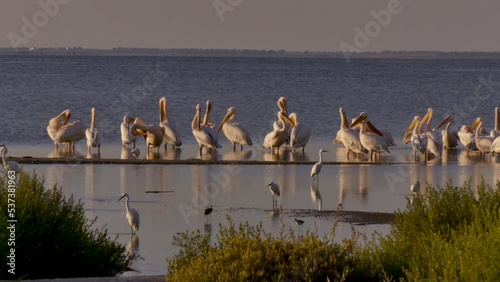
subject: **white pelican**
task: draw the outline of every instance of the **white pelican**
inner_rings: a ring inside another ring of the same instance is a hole
[[[386,146],[389,147],[397,146],[393,137],[391,133],[387,131],[383,130],[381,130],[377,128],[378,132],[379,132],[383,135],[382,136],[386,143]],[[371,128],[376,127],[369,121],[368,120],[366,125],[367,125],[366,129],[371,132]],[[357,125],[353,127],[352,128],[352,129],[359,132],[359,130],[361,125]],[[353,122],[358,118],[353,118],[351,122]]]
[[[499,107],[496,107],[495,110],[495,126],[493,130],[491,130],[490,135],[490,136],[495,138],[500,136],[500,111]]]
[[[75,143],[85,137],[85,132],[86,130],[82,123],[78,120],[63,126],[58,130],[55,140],[56,143],[65,143],[69,146],[70,150],[74,150],[75,148]]]
[[[275,200],[276,202],[276,207],[277,205],[277,197],[281,196],[280,195],[280,188],[276,183],[272,182],[271,182],[266,186],[269,187],[272,195],[273,201],[273,210],[275,206]],[[275,198],[276,196],[276,200]]]
[[[277,104],[280,110],[281,111],[282,111],[288,116],[287,102],[285,98],[286,97],[280,97],[278,100]]]
[[[458,131],[452,131],[448,128],[451,126],[453,120],[451,116],[448,114],[445,118],[434,130],[435,131],[437,130],[446,124],[445,128],[442,132],[442,138],[443,148],[446,149],[452,149],[457,147],[458,145],[459,140]]]
[[[136,136],[132,134],[130,128],[134,122],[135,118],[127,117],[129,116],[125,115],[122,122],[120,127],[121,133],[121,138],[123,147],[125,147],[129,145],[129,144],[133,144],[133,148],[136,148]]]
[[[179,134],[176,129],[175,125],[171,122],[168,114],[167,105],[167,101],[165,97],[163,97],[159,100],[160,112],[160,121],[159,126],[163,128],[164,134],[163,141],[166,150],[168,145],[172,145],[172,148],[175,148],[175,146],[180,147],[182,144],[181,138]]]
[[[247,131],[237,123],[232,122],[235,117],[236,113],[236,107],[230,107],[218,128],[217,131],[218,133],[222,129],[227,139],[232,143],[233,147],[233,153],[236,149],[236,144],[240,144],[240,150],[243,151],[243,145],[245,144],[252,147],[252,141]]]
[[[302,152],[304,152],[306,146],[310,138],[311,132],[311,128],[307,124],[299,123],[298,118],[296,113],[291,113],[288,117],[292,120],[293,124],[290,136],[290,144],[293,150],[302,147]]]
[[[67,124],[67,122],[71,116],[70,110],[66,109],[58,115],[57,116],[50,119],[49,124],[47,127],[47,131],[50,138],[52,139],[56,146],[56,150],[58,147],[58,143],[55,142],[56,137],[58,132],[61,127]]]
[[[6,161],[6,155],[8,152],[7,148],[4,144],[0,144],[0,153],[2,158],[2,162],[6,173],[10,170],[14,171],[17,173],[21,171],[21,167],[20,167],[19,163],[18,163],[14,161]]]
[[[140,220],[139,213],[134,209],[130,207],[129,202],[129,196],[127,193],[123,193],[119,200],[117,201],[119,201],[123,198],[125,198],[126,202],[126,218],[128,222],[131,227],[131,232],[133,236],[139,229]]]
[[[411,192],[416,194],[417,193],[420,191],[420,184],[418,180],[416,183],[412,184],[410,188]]]
[[[92,153],[92,148],[98,147],[98,153],[100,156],[100,149],[102,138],[102,131],[96,128],[95,127],[95,108],[91,108],[91,124],[90,128],[86,130],[85,134],[86,134],[88,150],[88,153]]]
[[[435,155],[437,159],[440,159],[442,155],[443,144],[442,143],[442,137],[440,132],[432,130],[431,125],[433,114],[432,108],[428,108],[427,112],[421,121],[421,129],[423,133],[427,136],[427,142],[426,161],[429,157],[429,152]]]
[[[199,104],[196,107],[196,113],[193,119],[192,124],[192,132],[199,145],[199,151],[201,156],[203,147],[205,147],[208,149],[215,149],[220,148],[213,136],[208,133],[206,132],[208,131],[203,130],[200,123],[200,114],[201,108]]]
[[[475,121],[469,128],[467,132],[471,132],[472,130],[476,129],[475,134],[475,143],[480,153],[480,156],[482,160],[484,158],[484,154],[488,153],[490,156],[490,161],[491,159],[491,149],[493,141],[493,138],[490,136],[480,135],[481,129],[482,131],[483,122],[482,118],[478,117]]]
[[[500,152],[500,136],[498,137],[497,137],[493,140],[490,151],[493,154],[499,154]]]
[[[474,136],[476,136],[471,132],[469,132],[469,127],[466,125],[462,125],[462,126],[458,132],[458,136],[460,141],[466,150],[467,155],[469,154],[469,150],[472,149],[472,150],[476,150],[477,148],[475,144],[475,140]]]
[[[283,111],[279,111],[277,115],[278,119],[281,124],[281,128],[276,129],[276,128],[271,132],[266,135],[262,146],[264,148],[269,148],[271,149],[271,153],[274,154],[274,148],[277,148],[277,154],[279,154],[279,149],[282,144],[286,141],[288,137],[286,127],[285,121],[291,125],[293,127],[293,123],[289,118]]]
[[[412,122],[406,131],[405,136],[405,140],[410,140],[413,152],[414,160],[415,162],[416,160],[417,153],[419,150],[422,154],[426,152],[426,136],[420,134],[420,118],[419,116],[415,116]],[[411,132],[411,137],[408,139],[408,137]],[[409,142],[404,141],[405,144]]]
[[[218,141],[218,133],[219,132],[214,129],[215,125],[215,123],[210,122],[210,117],[212,109],[212,104],[210,100],[206,100],[206,109],[202,124],[201,125],[201,130],[205,131],[207,133],[206,134],[210,135],[213,140],[215,140],[215,142],[218,148],[220,148]]]
[[[368,120],[368,116],[366,113],[362,112],[355,122],[352,123],[350,127],[354,127],[356,125],[361,123],[361,127],[359,132],[359,136],[361,143],[365,149],[369,150],[370,156],[370,160],[373,160],[373,153],[379,153],[384,152],[391,153],[387,147],[386,142],[383,138],[381,133],[374,127],[369,130],[372,132],[366,132],[366,124]]]
[[[153,124],[147,125],[141,120],[138,118],[136,118],[133,125],[130,128],[131,133],[135,136],[140,135],[144,137],[146,142],[147,152],[146,154],[149,155],[150,148],[158,148],[158,153],[162,143],[164,135],[163,128],[158,125]]]
[[[316,180],[319,181],[319,174],[321,170],[323,161],[322,157],[322,153],[324,152],[328,152],[327,150],[321,149],[319,151],[319,161],[316,163],[314,165],[311,170],[311,172],[310,177],[313,178],[313,182],[314,180],[314,178],[312,177],[316,176]]]
[[[349,153],[352,151],[358,155],[361,153],[365,154],[367,151],[362,145],[359,136],[359,132],[349,128],[349,123],[346,115],[342,107],[340,106],[339,111],[341,119],[341,125],[336,137],[336,139],[331,143],[342,143],[347,151],[346,157],[349,161]]]

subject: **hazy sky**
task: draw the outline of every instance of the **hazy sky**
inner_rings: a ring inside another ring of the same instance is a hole
[[[58,0],[69,4],[59,4],[57,13],[48,16],[39,3],[53,3],[57,0],[1,0],[0,5],[0,47],[11,47],[13,42],[23,42],[19,46],[51,47],[66,46],[80,46],[86,48],[139,47],[174,48],[214,48],[310,50],[339,51],[342,41],[363,51],[397,50],[500,51],[500,1],[496,0],[427,0],[400,0],[398,7],[397,0],[194,0]],[[395,5],[389,21],[382,26],[374,21],[371,11],[377,12],[383,10],[389,12],[388,5]],[[354,39],[356,35],[355,26],[364,31],[367,24],[372,31],[368,41],[356,43]],[[233,3],[229,10],[217,13],[213,3]],[[38,29],[35,33],[26,27],[26,19]]]

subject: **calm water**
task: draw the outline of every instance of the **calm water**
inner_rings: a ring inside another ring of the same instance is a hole
[[[106,225],[110,233],[119,235],[118,240],[126,245],[130,243],[129,227],[125,219],[124,203],[116,201],[123,192],[131,194],[131,205],[142,215],[136,251],[145,259],[136,262],[134,267],[141,272],[132,272],[125,275],[142,275],[165,274],[166,268],[165,257],[175,255],[178,250],[172,243],[172,236],[177,232],[196,229],[217,231],[219,223],[226,224],[225,215],[229,215],[237,222],[263,223],[266,230],[277,234],[281,227],[279,216],[271,214],[271,197],[266,185],[273,180],[283,188],[279,203],[284,208],[283,221],[288,227],[296,228],[292,221],[298,210],[334,210],[340,202],[345,210],[391,212],[405,207],[410,184],[416,182],[443,185],[451,178],[456,185],[471,180],[474,186],[483,178],[492,185],[500,178],[500,165],[496,162],[481,162],[476,154],[467,155],[461,149],[445,152],[442,162],[412,163],[410,147],[401,144],[402,134],[415,114],[423,115],[429,106],[435,109],[435,125],[448,113],[454,114],[457,126],[471,124],[478,115],[484,118],[486,130],[492,129],[494,108],[500,104],[500,61],[460,60],[353,60],[349,63],[340,59],[175,58],[134,57],[0,57],[0,103],[2,110],[0,141],[8,144],[10,156],[65,157],[64,152],[55,152],[46,131],[48,120],[68,107],[72,112],[72,120],[78,119],[89,126],[91,106],[97,108],[97,125],[106,133],[101,158],[127,158],[127,151],[121,151],[119,126],[125,114],[140,117],[149,123],[158,123],[158,99],[167,96],[170,116],[181,132],[184,144],[180,150],[169,150],[151,158],[186,159],[199,157],[190,126],[197,102],[203,105],[208,98],[213,102],[212,121],[220,121],[230,105],[238,108],[237,120],[253,134],[255,147],[233,155],[223,134],[220,138],[223,148],[211,155],[204,155],[202,159],[236,159],[277,160],[260,147],[264,135],[271,130],[277,111],[276,101],[281,95],[287,98],[289,111],[298,113],[300,120],[313,126],[313,135],[305,153],[282,154],[281,159],[316,161],[319,148],[331,150],[324,155],[326,161],[345,161],[344,149],[331,143],[340,125],[338,109],[342,105],[351,119],[364,110],[378,128],[391,131],[399,146],[382,156],[381,164],[364,164],[324,165],[318,187],[311,188],[310,165],[50,165],[24,165],[25,170],[35,170],[44,175],[48,187],[58,183],[66,194],[83,200],[89,217],[98,216],[97,226]],[[303,218],[306,222],[304,229],[316,230],[322,235],[330,232],[331,220],[312,216]],[[185,207],[192,207],[194,212],[202,209],[213,204],[214,212],[209,225],[200,213],[186,214]],[[387,233],[390,228],[386,225],[356,226],[358,231]],[[342,223],[337,233],[337,240],[351,236],[351,226]],[[79,143],[77,156],[86,157],[84,142]],[[149,190],[165,190],[169,193],[145,193]],[[144,151],[144,143],[139,141],[138,146]]]

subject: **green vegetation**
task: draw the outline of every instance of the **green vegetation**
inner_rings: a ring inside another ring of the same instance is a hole
[[[135,257],[127,254],[124,246],[109,238],[106,229],[91,229],[95,219],[89,221],[85,216],[83,205],[80,201],[76,202],[72,198],[66,199],[60,189],[55,188],[44,190],[44,180],[34,173],[18,173],[18,182],[15,194],[15,217],[17,221],[15,227],[15,276],[6,271],[11,268],[7,265],[11,246],[8,246],[9,233],[7,228],[8,206],[8,188],[7,175],[0,179],[0,252],[0,270],[0,279],[7,279],[22,278],[27,279],[81,277],[111,276],[121,273],[131,264]]]
[[[500,260],[500,227],[499,223],[500,193],[483,182],[472,190],[469,182],[458,188],[450,184],[445,187],[427,187],[425,193],[408,202],[406,210],[395,212],[395,221],[392,226],[390,234],[383,236],[373,235],[373,238],[359,242],[359,234],[353,232],[353,237],[338,244],[330,241],[331,235],[322,239],[312,233],[307,233],[297,240],[292,228],[274,237],[262,230],[262,226],[251,226],[241,223],[238,228],[229,218],[229,227],[221,227],[215,244],[210,244],[210,234],[202,235],[199,231],[181,233],[174,237],[174,243],[182,248],[180,253],[172,258],[167,258],[169,272],[166,277],[168,281],[325,281],[429,281],[498,281],[500,277],[500,269],[497,265]],[[339,218],[335,219],[332,230],[333,234]]]

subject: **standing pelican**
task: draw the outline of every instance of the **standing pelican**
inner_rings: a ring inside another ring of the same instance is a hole
[[[406,131],[404,140],[405,139],[406,141],[411,131],[411,136],[409,140],[411,143],[412,149],[413,151],[414,161],[416,161],[417,152],[420,151],[421,153],[425,153],[426,151],[426,136],[421,135],[420,132],[420,118],[419,116],[415,116],[412,122]],[[409,143],[405,141],[404,141],[404,143]]]
[[[213,136],[211,135],[206,131],[202,129],[200,122],[200,114],[201,108],[199,104],[196,107],[196,113],[193,119],[192,124],[192,132],[199,145],[199,151],[201,156],[203,147],[205,147],[208,149],[215,149],[220,148]]]
[[[86,130],[79,120],[62,126],[58,131],[55,140],[56,143],[66,143],[72,151],[75,149],[75,143],[85,137],[85,132]]]
[[[329,152],[323,149],[320,149],[319,152],[319,161],[313,165],[310,176],[312,178],[314,183],[314,177],[316,176],[317,183],[319,180],[319,174],[321,170],[323,161],[322,157],[322,153],[325,152]]]
[[[6,146],[4,144],[0,144],[0,154],[2,158],[2,162],[6,173],[10,170],[14,171],[17,173],[21,171],[21,167],[20,167],[19,163],[18,163],[14,161],[6,161],[6,155],[8,151]]]
[[[234,153],[236,149],[236,144],[240,144],[240,150],[243,151],[243,145],[245,144],[252,147],[252,142],[247,131],[237,123],[232,122],[235,117],[236,113],[236,107],[230,107],[218,128],[217,133],[222,129],[227,139],[232,142],[233,148]]]
[[[101,131],[95,127],[95,108],[91,108],[91,124],[90,128],[86,130],[85,134],[86,134],[88,150],[89,155],[92,152],[92,148],[98,147],[98,155],[100,155],[100,149],[102,138],[102,131]]]
[[[217,147],[220,147],[218,141],[218,133],[219,132],[214,129],[215,125],[215,123],[210,122],[210,117],[212,109],[212,104],[210,100],[206,100],[206,109],[202,124],[201,125],[200,129],[206,132],[206,134],[210,135],[213,140],[215,140]]]
[[[163,97],[159,100],[160,112],[160,120],[159,127],[163,128],[164,134],[163,140],[165,149],[167,149],[167,145],[172,145],[172,148],[175,148],[175,146],[180,147],[182,143],[179,133],[177,131],[175,126],[170,120],[167,108],[167,101],[165,97]]]
[[[123,193],[119,200],[117,201],[119,201],[123,198],[125,198],[126,202],[126,218],[128,222],[131,227],[131,233],[132,235],[136,234],[139,229],[140,220],[139,213],[134,209],[130,207],[129,202],[129,196],[127,193]]]
[[[340,106],[339,111],[341,119],[341,125],[336,137],[333,143],[342,143],[347,150],[346,155],[348,161],[349,159],[349,154],[351,151],[355,153],[359,156],[360,153],[367,154],[367,150],[362,146],[359,136],[359,132],[349,128],[349,123],[345,111]]]
[[[311,133],[311,129],[308,125],[301,123],[299,123],[298,118],[296,113],[291,113],[289,116],[293,123],[292,129],[290,137],[290,144],[293,150],[302,147],[302,152],[304,152],[306,146],[310,138]]]
[[[437,130],[446,124],[445,128],[442,132],[442,137],[443,149],[452,149],[457,147],[459,140],[458,131],[450,131],[449,127],[451,126],[453,120],[451,116],[452,115],[447,115],[445,118],[434,130],[435,131]]]
[[[391,153],[387,147],[386,142],[383,138],[381,133],[374,127],[370,129],[373,133],[366,132],[366,124],[368,120],[368,116],[366,113],[362,112],[355,122],[352,123],[350,127],[354,127],[356,125],[361,123],[361,127],[359,133],[360,140],[363,147],[369,151],[370,155],[370,160],[373,160],[373,154],[376,153],[386,152]]]
[[[475,144],[475,138],[473,133],[469,131],[469,127],[467,125],[463,125],[460,129],[457,134],[459,138],[460,141],[466,150],[466,154],[469,155],[469,151],[470,149],[474,150],[477,149],[477,148]]]
[[[49,124],[47,127],[47,131],[50,138],[52,139],[56,146],[56,150],[58,147],[58,143],[55,142],[56,138],[58,132],[61,127],[67,124],[67,122],[71,116],[70,110],[66,109],[58,115],[57,116],[50,119]]]
[[[136,136],[140,135],[144,137],[146,142],[147,152],[146,154],[149,156],[150,148],[158,148],[158,152],[159,152],[161,144],[163,140],[164,134],[163,128],[158,125],[153,124],[147,125],[141,120],[138,118],[136,118],[133,125],[130,128],[131,133]]]
[[[383,130],[381,130],[377,128],[378,132],[379,132],[383,135],[382,136],[386,143],[386,146],[389,147],[397,146],[393,137],[391,133],[387,131]],[[371,128],[376,127],[369,121],[368,120],[366,125],[367,125],[366,129],[370,132]],[[359,131],[361,124],[360,126],[359,124],[351,128],[354,129],[352,130]],[[353,122],[358,118],[354,118],[353,120],[352,118],[352,122]]]
[[[281,124],[281,128],[276,128],[271,132],[266,135],[262,147],[265,148],[269,148],[271,149],[271,153],[274,154],[274,148],[277,148],[277,154],[279,154],[279,149],[282,144],[287,140],[287,133],[285,121],[291,125],[293,127],[293,123],[289,118],[283,111],[279,111],[277,115],[278,119]]]
[[[423,133],[427,136],[427,142],[426,161],[429,157],[429,152],[435,155],[437,159],[441,158],[443,146],[442,141],[441,133],[437,131],[432,130],[431,125],[432,118],[433,116],[433,112],[432,108],[428,108],[427,112],[424,116],[421,121],[421,129]]]
[[[493,141],[491,147],[490,152],[492,155],[496,153],[497,154],[499,154],[500,152],[500,136],[498,137],[496,137]]]
[[[130,128],[132,125],[135,119],[125,115],[122,122],[120,127],[121,133],[121,138],[123,147],[125,147],[129,145],[129,144],[133,144],[133,148],[136,148],[136,136],[132,134]]]
[[[482,118],[478,117],[475,121],[469,128],[467,132],[471,132],[474,129],[476,129],[475,134],[475,143],[477,147],[480,152],[480,156],[482,160],[484,158],[484,154],[488,153],[490,156],[490,161],[491,159],[491,149],[493,141],[493,137],[489,136],[480,135],[481,129],[482,131],[483,122]]]

